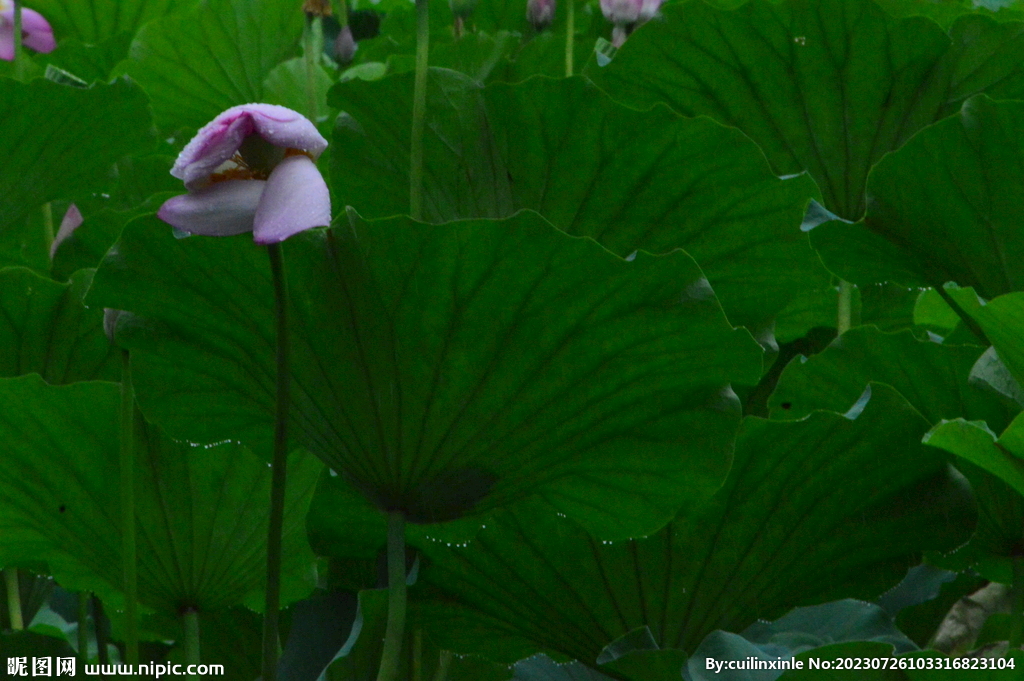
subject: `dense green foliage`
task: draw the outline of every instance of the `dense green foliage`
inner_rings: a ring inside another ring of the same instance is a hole
[[[455,20],[444,0],[429,2],[429,70],[416,70],[417,24],[412,0],[334,0],[332,16],[304,15],[303,0],[25,0],[52,22],[58,49],[0,64],[0,558],[7,585],[0,656],[79,656],[80,663],[124,659],[128,639],[142,639],[141,661],[203,661],[242,681],[258,676],[277,389],[275,284],[268,255],[249,235],[180,238],[155,212],[184,187],[167,173],[193,134],[226,108],[255,101],[287,106],[307,116],[331,144],[317,162],[331,193],[333,222],[282,242],[290,362],[279,679],[373,680],[390,644],[402,643],[397,678],[419,681],[589,681],[1024,678],[1024,53],[1024,12],[1013,2],[954,0],[669,0],[616,49],[598,0],[560,0],[551,27],[538,31],[527,22],[525,0],[480,0],[468,18]],[[404,518],[408,599],[404,633],[392,637],[387,572],[388,518]],[[952,638],[945,623],[957,602],[984,587],[1000,600],[968,633]],[[710,672],[704,660],[800,659],[804,669]],[[892,658],[890,670],[808,670],[809,659]],[[359,46],[353,57],[339,53],[334,41],[346,20]],[[85,219],[70,235],[56,231],[72,203]],[[979,657],[1000,668],[965,672],[955,665]],[[426,75],[425,116],[419,120],[416,79]]]

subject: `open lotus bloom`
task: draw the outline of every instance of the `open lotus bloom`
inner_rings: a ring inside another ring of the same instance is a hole
[[[53,51],[56,45],[51,26],[43,16],[33,10],[22,7],[22,44],[39,52],[47,53]],[[14,35],[15,11],[13,0],[0,0],[0,59],[13,62],[15,55]]]
[[[329,191],[314,162],[329,144],[308,119],[288,108],[266,104],[246,104],[229,108],[200,130],[179,155],[171,171],[173,176],[182,180],[189,193],[168,199],[157,213],[162,220],[187,233],[212,236],[229,236],[252,231],[256,244],[278,243],[301,231],[330,224],[331,214]]]

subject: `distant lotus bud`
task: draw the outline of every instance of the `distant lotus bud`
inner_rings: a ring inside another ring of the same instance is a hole
[[[359,46],[354,39],[349,25],[345,25],[341,29],[335,41],[335,59],[341,64],[347,64],[352,61]]]
[[[625,25],[637,23],[641,17],[641,12],[645,4],[645,0],[600,0],[600,4],[602,12],[607,20],[617,25]]]
[[[556,4],[554,0],[528,0],[526,14],[527,19],[537,31],[541,31],[550,26],[554,18]]]
[[[466,19],[473,11],[477,4],[477,0],[449,0],[449,6],[454,16],[458,19]]]
[[[80,211],[74,203],[71,203],[63,218],[57,234],[52,242],[50,250],[50,256],[52,260],[60,245],[71,236],[76,229],[84,222],[83,217]]]
[[[640,12],[640,22],[645,22],[651,20],[657,15],[663,0],[643,0]]]

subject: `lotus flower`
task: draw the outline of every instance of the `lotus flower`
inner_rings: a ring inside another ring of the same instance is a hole
[[[174,177],[182,180],[189,193],[168,199],[157,213],[162,220],[187,233],[212,236],[228,236],[252,231],[256,244],[278,243],[299,232],[330,223],[331,213],[329,191],[314,162],[328,145],[310,121],[293,110],[270,104],[246,104],[229,108],[200,130],[179,155],[171,171]]]
[[[46,19],[36,11],[23,7],[21,11],[22,19],[22,41],[24,45],[37,51],[47,53],[53,51],[56,45],[52,29]],[[15,11],[13,0],[0,0],[0,60],[13,61],[15,57],[14,35]]]
[[[556,4],[555,0],[528,0],[526,14],[527,19],[537,31],[541,31],[551,25],[554,17]]]
[[[602,12],[607,20],[615,24],[613,31],[613,45],[620,48],[628,35],[634,30],[636,26],[650,20],[656,16],[663,0],[600,0]]]

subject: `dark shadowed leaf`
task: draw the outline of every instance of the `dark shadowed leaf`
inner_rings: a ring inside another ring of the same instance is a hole
[[[740,432],[733,469],[724,487],[705,506],[681,516],[653,536],[622,542],[597,542],[575,524],[544,509],[524,505],[496,513],[467,547],[425,542],[421,548],[430,560],[421,577],[443,592],[431,604],[437,637],[453,648],[508,659],[540,651],[566,656],[593,665],[605,644],[646,624],[660,648],[692,652],[711,630],[740,631],[758,620],[779,617],[797,604],[808,605],[843,597],[874,598],[900,580],[908,567],[919,563],[921,550],[939,546],[953,548],[966,540],[974,524],[974,507],[966,484],[934,450],[919,443],[927,424],[894,390],[877,384],[863,413],[855,420],[820,411],[797,423],[747,418]]]
[[[708,115],[742,130],[762,147],[778,174],[809,171],[821,189],[826,208],[843,218],[857,220],[863,215],[865,182],[872,166],[922,128],[955,112],[966,98],[983,91],[1002,98],[1018,97],[1024,89],[1024,65],[1021,60],[1024,32],[1022,24],[1000,24],[982,16],[967,16],[955,21],[948,34],[925,18],[893,19],[870,0],[755,0],[728,12],[695,1],[663,7],[664,20],[646,24],[629,39],[609,66],[592,73],[600,86],[618,100],[643,108],[661,100],[687,116]]]
[[[707,497],[720,485],[728,466],[739,405],[727,384],[758,379],[761,352],[747,332],[731,329],[699,268],[682,252],[623,261],[588,239],[569,237],[530,212],[502,221],[466,221],[434,227],[402,218],[368,223],[356,218],[327,232],[308,232],[287,242],[285,260],[291,294],[293,399],[292,432],[297,442],[319,456],[380,509],[402,509],[412,522],[436,522],[499,506],[535,493],[605,535],[626,536],[662,526],[680,507]],[[204,443],[237,437],[257,448],[270,441],[274,406],[273,297],[266,255],[249,237],[176,240],[156,218],[142,218],[129,225],[92,286],[91,303],[138,313],[119,329],[119,338],[132,348],[137,391],[143,410],[177,436]]]

